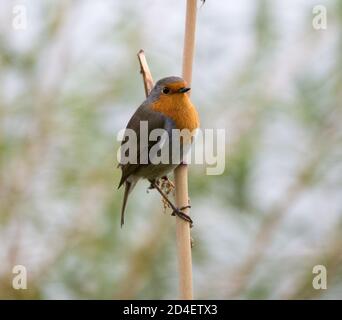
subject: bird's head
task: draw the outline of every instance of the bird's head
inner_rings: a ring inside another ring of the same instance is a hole
[[[160,80],[156,83],[150,94],[151,98],[158,99],[167,100],[171,99],[171,100],[175,99],[180,98],[187,92],[191,89],[191,88],[187,86],[187,84],[185,80],[179,77],[171,76],[173,77],[167,77]]]

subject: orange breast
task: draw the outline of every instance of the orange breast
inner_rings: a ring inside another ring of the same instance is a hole
[[[160,112],[169,117],[175,122],[177,129],[187,129],[192,131],[198,128],[200,124],[199,117],[196,109],[190,100],[187,94],[173,94],[169,96],[161,96],[157,101],[152,104],[152,109],[156,111]]]

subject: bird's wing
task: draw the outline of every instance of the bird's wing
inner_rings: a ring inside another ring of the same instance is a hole
[[[160,141],[147,141],[144,144],[144,138],[142,144],[140,141],[140,121],[147,121],[148,130],[147,131],[149,137],[150,132],[155,129],[163,129],[167,131],[170,138],[171,136],[172,129],[176,128],[175,124],[171,118],[165,116],[161,113],[153,110],[146,104],[142,104],[137,110],[132,117],[127,125],[126,129],[131,129],[135,131],[137,136],[137,143],[132,139],[132,145],[127,145],[137,151],[137,163],[131,163],[119,164],[122,170],[122,174],[120,182],[118,188],[122,185],[131,174],[134,174],[142,165],[140,159],[147,159],[150,164],[149,153],[152,146]],[[122,141],[122,145],[125,143],[130,143],[127,135],[126,138]]]

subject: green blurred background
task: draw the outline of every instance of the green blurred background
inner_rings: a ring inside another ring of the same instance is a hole
[[[145,98],[136,54],[141,47],[145,50],[154,78],[181,74],[185,0],[106,1],[6,0],[1,3],[0,20],[0,298],[9,299],[89,299],[154,299],[177,298],[178,284],[175,242],[175,219],[163,211],[160,197],[153,191],[146,193],[147,184],[139,183],[128,204],[126,225],[120,230],[119,220],[122,192],[116,189],[120,177],[116,157],[118,145],[116,135],[126,124],[134,110]],[[191,97],[200,112],[202,128],[226,128],[226,170],[222,176],[206,176],[204,166],[190,166],[189,187],[195,226],[192,231],[195,298],[290,299],[309,298],[342,298],[342,128],[342,2],[338,0],[323,0],[318,3],[327,7],[328,25],[327,30],[315,30],[312,26],[314,0],[243,0],[239,2],[208,0],[198,11],[197,41]],[[28,290],[12,289],[12,269],[17,263],[27,267]],[[314,265],[325,265],[328,273],[328,290],[315,290],[312,286]],[[19,31],[12,26],[15,5],[24,5],[27,11],[27,28]]]

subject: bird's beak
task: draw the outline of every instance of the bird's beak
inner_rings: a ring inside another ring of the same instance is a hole
[[[184,87],[178,90],[179,93],[186,93],[187,92],[192,88],[188,87]]]

